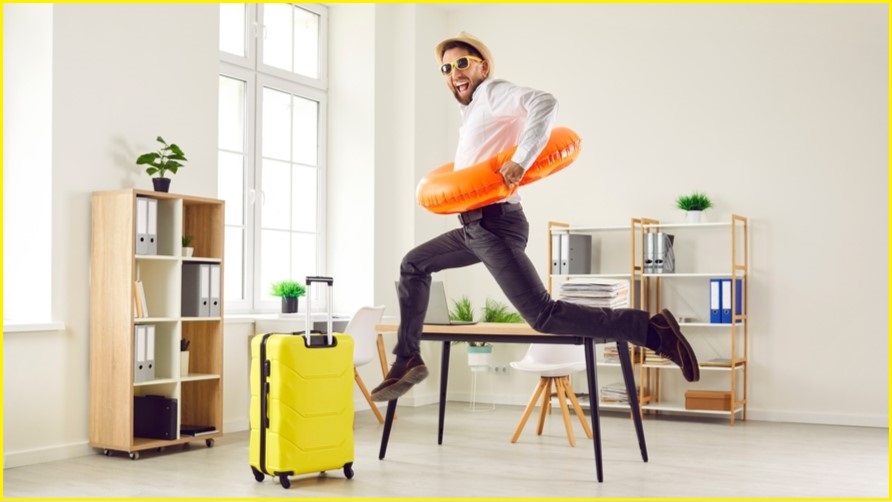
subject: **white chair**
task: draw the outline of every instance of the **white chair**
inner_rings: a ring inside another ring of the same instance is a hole
[[[377,358],[379,354],[378,345],[378,333],[375,326],[382,320],[385,307],[381,306],[370,307],[366,306],[359,309],[350,320],[344,331],[354,339],[354,370],[355,380],[380,424],[384,424],[384,419],[371,397],[369,392],[356,368],[364,365]]]
[[[537,436],[542,434],[546,416],[551,407],[552,385],[560,405],[570,446],[575,446],[575,438],[572,427],[567,402],[569,400],[588,438],[592,438],[592,431],[571,386],[569,377],[571,373],[585,370],[586,366],[584,347],[580,345],[550,344],[540,344],[532,343],[522,360],[509,363],[516,370],[540,373],[540,380],[524,412],[511,440],[512,444],[517,441],[541,394],[541,411],[538,423]]]

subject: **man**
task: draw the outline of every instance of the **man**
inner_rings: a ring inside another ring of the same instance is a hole
[[[671,313],[665,310],[651,317],[644,310],[595,308],[552,299],[525,253],[529,226],[521,207],[517,192],[502,201],[460,214],[461,227],[441,235],[411,250],[401,263],[398,297],[401,317],[395,350],[396,360],[384,380],[371,394],[374,401],[388,401],[398,398],[429,374],[420,354],[420,337],[428,300],[432,273],[482,262],[522,317],[536,330],[544,333],[571,334],[621,340],[650,348],[677,364],[688,381],[699,380],[699,366],[695,355]],[[512,158],[501,167],[500,173],[509,187],[516,185],[547,143],[559,107],[553,95],[493,78],[494,60],[487,46],[472,35],[462,32],[458,36],[439,42],[434,51],[446,84],[458,102],[462,120],[454,163],[455,170],[469,167],[515,145],[519,145]]]

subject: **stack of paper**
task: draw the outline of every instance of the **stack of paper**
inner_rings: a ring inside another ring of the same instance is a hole
[[[601,386],[600,391],[600,400],[604,403],[629,403],[625,384],[621,382]]]
[[[624,279],[594,278],[570,278],[561,285],[559,293],[559,299],[566,301],[594,307],[619,308],[629,306],[629,281]]]

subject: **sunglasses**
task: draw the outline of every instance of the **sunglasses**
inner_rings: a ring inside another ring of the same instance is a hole
[[[482,59],[477,57],[468,55],[469,56],[463,56],[450,63],[444,63],[440,68],[441,73],[444,75],[448,75],[452,72],[453,68],[461,70],[466,70],[470,65],[471,60],[479,62],[483,61]]]

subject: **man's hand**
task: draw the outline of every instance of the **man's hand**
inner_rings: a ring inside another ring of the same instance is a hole
[[[513,188],[522,178],[525,172],[522,166],[514,162],[509,160],[501,166],[499,172],[502,176],[506,184],[509,188]]]

